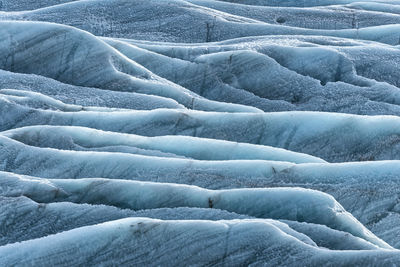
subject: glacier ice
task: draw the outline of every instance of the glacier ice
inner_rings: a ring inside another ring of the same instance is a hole
[[[239,143],[213,139],[197,138],[189,136],[160,136],[150,137],[109,132],[82,127],[54,126],[29,126],[2,132],[3,135],[28,145],[39,147],[48,147],[73,150],[81,150],[81,148],[86,148],[91,150],[115,147],[115,152],[125,147],[130,147],[143,150],[157,151],[174,155],[201,160],[247,160],[245,159],[284,161],[296,163],[319,163],[326,161],[303,153],[296,153],[283,149],[267,146],[254,145],[245,143]],[[60,143],[62,137],[65,141]]]
[[[321,266],[396,266],[400,260],[400,189],[400,80],[398,76],[400,69],[400,1],[376,0],[171,0],[49,0],[27,1],[0,0],[0,266],[138,265]]]
[[[121,264],[128,265],[137,263],[146,264],[178,263],[203,265],[221,263],[231,265],[262,264],[266,262],[276,265],[284,264],[295,265],[300,258],[306,265],[319,265],[336,259],[341,264],[347,265],[358,264],[367,264],[371,262],[380,262],[388,265],[399,260],[398,255],[392,250],[342,251],[331,251],[311,246],[299,238],[284,231],[277,224],[266,221],[243,220],[219,221],[199,221],[181,220],[177,221],[159,220],[144,218],[128,218],[79,228],[42,238],[7,245],[0,248],[0,253],[5,256],[0,259],[0,264],[11,265],[16,263],[25,264],[46,264],[51,265],[66,264]],[[291,257],[282,257],[280,251],[286,251]],[[86,248],[70,254],[78,248]],[[119,249],[109,246],[110,242]],[[52,253],[59,257],[51,257]]]
[[[338,203],[330,196],[316,191],[298,188],[252,189],[237,189],[213,191],[203,189],[196,187],[184,185],[116,180],[101,180],[92,179],[68,180],[57,179],[53,181],[30,180],[22,178],[4,175],[2,181],[2,187],[11,188],[1,193],[8,197],[12,196],[27,195],[32,199],[42,203],[54,201],[63,201],[92,204],[104,204],[133,210],[182,207],[213,208],[260,218],[282,219],[320,224],[335,229],[347,232],[364,239],[382,248],[392,248],[384,242],[376,237],[361,224]],[[31,187],[43,187],[42,191],[54,192],[54,199],[48,194],[44,196],[36,196],[35,190]],[[20,188],[15,191],[11,187]]]
[[[334,113],[304,112],[239,113],[207,112],[202,112],[183,109],[159,109],[148,111],[126,111],[104,112],[95,111],[79,112],[61,112],[57,110],[32,108],[12,99],[9,95],[0,95],[0,111],[7,114],[0,119],[0,130],[36,125],[83,126],[100,130],[127,133],[147,136],[180,135],[218,139],[230,141],[272,146],[315,156],[330,162],[400,159],[398,153],[399,147],[398,143],[399,125],[400,121],[397,116],[360,116]]]

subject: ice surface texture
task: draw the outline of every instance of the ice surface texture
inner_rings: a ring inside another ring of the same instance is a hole
[[[400,78],[400,1],[370,0],[365,1],[339,0],[243,0],[239,1],[195,0],[51,0],[29,1],[0,0],[0,266],[138,265],[295,266],[375,266],[396,265],[400,260]]]

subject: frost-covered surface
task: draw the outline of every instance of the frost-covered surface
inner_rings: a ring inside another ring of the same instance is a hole
[[[400,77],[400,1],[372,0],[361,1],[345,0],[136,0],[0,0],[0,266],[138,265],[315,266],[391,266],[400,263]]]

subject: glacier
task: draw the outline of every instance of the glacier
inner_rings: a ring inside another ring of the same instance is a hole
[[[400,136],[400,1],[377,0],[89,0],[0,0],[0,266],[72,266],[76,265],[123,266],[174,266],[179,265],[218,266],[396,266],[400,261]]]

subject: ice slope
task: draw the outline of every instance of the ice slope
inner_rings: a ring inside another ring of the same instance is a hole
[[[108,132],[81,127],[45,126],[30,126],[16,129],[4,132],[2,134],[31,146],[75,150],[84,150],[85,148],[91,150],[116,148],[115,150],[119,149],[130,148],[141,150],[157,151],[199,160],[238,160],[243,159],[284,161],[296,163],[317,163],[326,162],[318,158],[303,154],[267,146],[253,145],[245,143],[238,143],[212,139],[208,139],[180,136],[169,136],[149,137]],[[61,143],[60,144],[60,138],[67,141]]]
[[[265,111],[306,110],[331,111],[370,115],[385,114],[399,115],[399,91],[395,76],[381,72],[384,67],[377,62],[377,58],[360,58],[361,54],[346,46],[335,47],[333,43],[344,41],[343,39],[319,38],[311,38],[302,40],[274,37],[266,38],[242,39],[210,45],[184,45],[165,47],[165,45],[149,46],[136,42],[105,39],[105,41],[133,60],[141,64],[153,72],[210,99],[254,106]],[[392,57],[394,62],[399,51],[387,46],[378,47],[370,43],[350,43],[349,45],[360,47],[356,50],[376,52],[377,57]],[[382,82],[377,82],[369,77],[376,79]],[[396,71],[395,65],[391,71]],[[319,45],[318,42],[327,42]],[[375,67],[366,67],[367,64]],[[172,66],[167,69],[165,65]],[[152,50],[152,53],[144,49]]]
[[[104,205],[77,204],[68,202],[44,203],[38,203],[24,196],[19,197],[0,197],[0,201],[2,208],[0,220],[2,224],[0,241],[0,245],[25,241],[30,239],[34,239],[84,226],[97,224],[112,220],[130,217],[148,217],[166,220],[179,220],[183,219],[198,220],[214,220],[247,219],[252,217],[237,214],[221,210],[215,209],[190,208],[186,207],[180,208],[164,208],[136,211]],[[319,232],[321,235],[324,231],[327,235],[334,233],[339,236],[337,239],[343,239],[342,245],[354,249],[376,249],[376,247],[370,243],[361,239],[340,231],[336,231],[326,227]],[[324,244],[331,243],[329,239],[321,238],[318,240]],[[309,239],[309,244],[315,244]],[[307,240],[306,235],[303,240]]]
[[[257,5],[274,6],[289,7],[293,6],[302,7],[315,7],[332,5],[345,4],[350,4],[360,2],[360,0],[309,0],[305,1],[301,0],[300,1],[294,0],[219,0],[217,1],[231,2],[235,3],[238,2],[249,5]],[[380,3],[384,3],[394,5],[399,5],[400,2],[396,0],[368,0],[362,1],[369,4]]]
[[[0,265],[220,265],[315,266],[336,265],[391,266],[399,263],[400,233],[399,183],[400,177],[399,129],[400,99],[399,1],[308,0],[242,0],[238,1],[194,0],[155,1],[101,0],[64,1],[60,0],[20,1],[0,0]]]
[[[335,73],[335,69],[331,67],[327,66],[327,62],[336,65],[341,62],[334,62],[342,58],[341,65],[349,70],[348,77],[355,78],[355,74],[352,70],[352,64],[358,75],[365,75],[367,68],[362,68],[362,64],[368,64],[368,69],[374,70],[366,78],[395,84],[395,80],[390,80],[389,76],[386,72],[397,68],[398,49],[397,46],[391,46],[375,42],[325,36],[252,36],[254,37],[238,38],[219,42],[195,44],[179,44],[159,42],[149,42],[139,40],[123,39],[117,39],[169,57],[181,59],[187,61],[192,61],[199,56],[216,52],[243,50],[257,51],[274,59],[285,67],[295,70],[296,65],[299,73],[307,76],[314,77],[322,76],[325,71],[329,74]],[[306,62],[315,62],[316,60],[322,69],[315,68],[313,65],[307,66]],[[307,56],[312,51],[316,51],[318,56],[315,60]],[[389,67],[379,60],[381,57],[393,64]],[[112,44],[109,40],[117,40],[114,38],[102,38]],[[296,60],[306,61],[302,64],[295,64]],[[352,80],[341,80],[344,82],[349,82]],[[364,79],[364,87],[368,84]],[[302,54],[302,50],[309,53]],[[303,65],[305,69],[298,69]],[[359,84],[362,80],[358,76]],[[342,69],[338,67],[338,72]],[[285,53],[291,52],[286,56]],[[326,80],[326,82],[331,81],[335,80]],[[325,58],[320,56],[325,55]],[[312,68],[313,72],[309,70]]]
[[[147,181],[192,184],[210,188],[298,186],[320,190],[330,193],[367,226],[374,227],[389,217],[394,221],[399,221],[397,203],[399,193],[396,189],[396,185],[399,181],[398,161],[334,164],[304,164],[296,165],[288,163],[265,161],[199,161],[180,159],[153,157],[122,153],[76,152],[64,151],[24,146],[10,140],[5,139],[2,145],[3,154],[1,158],[3,162],[0,169],[23,174],[30,174],[43,177],[72,178],[97,177],[132,179]],[[388,229],[380,228],[377,234],[388,234]],[[397,245],[395,236],[387,239]],[[397,225],[392,230],[400,231]]]
[[[11,0],[2,0],[0,3],[0,11],[16,11],[31,10],[48,6],[56,5],[69,2],[76,1],[81,1],[79,0],[37,0],[33,1],[29,0],[17,0],[19,1]]]
[[[391,248],[386,243],[379,239],[370,232],[350,214],[345,211],[331,196],[315,191],[296,188],[255,189],[238,189],[211,191],[192,186],[182,185],[130,181],[97,179],[40,181],[40,180],[8,179],[4,177],[1,186],[24,188],[16,191],[6,190],[3,194],[7,196],[25,195],[39,202],[65,201],[78,203],[99,204],[107,203],[108,205],[135,210],[148,209],[185,207],[208,208],[213,208],[250,216],[261,218],[284,219],[325,225],[333,229],[344,231],[368,241],[382,248]],[[31,187],[43,187],[42,192],[51,191],[54,195],[53,199],[48,193],[47,196],[35,195],[35,190]]]
[[[58,25],[35,23],[35,27],[43,31],[43,38],[40,42],[41,47],[48,45],[53,47],[43,55],[34,46],[30,48],[14,46],[15,42],[26,45],[29,35],[18,34],[20,40],[3,41],[4,56],[2,67],[15,72],[32,73],[81,86],[135,92],[129,96],[137,98],[139,103],[150,101],[149,106],[156,108],[160,106],[159,102],[167,102],[163,105],[170,108],[175,104],[168,97],[189,108],[204,110],[239,112],[278,111],[301,110],[309,110],[372,115],[381,114],[389,114],[396,115],[400,114],[398,80],[394,74],[399,71],[395,64],[388,72],[387,66],[378,62],[378,58],[389,57],[394,62],[400,58],[398,50],[387,46],[377,47],[375,43],[352,43],[353,47],[363,45],[356,50],[352,47],[332,47],[332,43],[344,40],[317,38],[306,40],[289,40],[289,48],[286,39],[272,38],[253,40],[244,39],[229,43],[216,44],[204,46],[202,52],[189,46],[171,47],[169,51],[158,51],[164,55],[142,49],[125,42],[107,39],[103,40],[116,49],[112,48],[97,38],[76,30]],[[7,22],[5,32],[20,31],[29,26],[25,23]],[[179,50],[190,57],[181,57],[170,53]],[[45,58],[52,67],[48,69],[41,66]],[[365,58],[365,51],[373,51],[374,57]],[[10,46],[24,51],[20,53],[10,52]],[[24,53],[37,55],[27,60]],[[150,109],[143,104],[135,106],[144,109]],[[236,103],[241,105],[226,104],[215,101]],[[50,34],[50,28],[59,33]],[[19,85],[14,85],[14,89],[21,89]],[[328,43],[324,45],[317,45],[323,41]],[[69,33],[62,38],[64,31]],[[84,60],[85,64],[81,64],[79,60]],[[79,54],[86,54],[80,59]],[[97,46],[102,48],[89,49]]]
[[[0,70],[0,88],[8,90],[13,87],[13,90],[30,91],[39,93],[63,102],[67,104],[72,104],[84,107],[91,106],[115,108],[121,108],[139,110],[148,110],[156,108],[185,108],[172,99],[148,95],[129,92],[112,91],[95,88],[75,86],[58,82],[52,79],[32,74],[24,74],[16,73]]]
[[[271,7],[249,6],[225,3],[216,1],[199,1],[193,0],[184,2],[169,1],[168,6],[170,10],[169,17],[164,16],[158,17],[159,21],[163,19],[170,19],[171,15],[178,14],[183,8],[194,16],[204,19],[204,17],[222,17],[229,21],[257,22],[261,22],[306,28],[325,29],[335,29],[360,28],[372,26],[398,23],[398,16],[391,12],[393,5],[383,4],[387,13],[366,11],[355,3],[341,7],[340,9],[337,7],[321,9],[309,8],[289,8]],[[69,6],[73,6],[77,8],[85,8],[85,12],[92,17],[86,18],[80,16],[78,21],[91,20],[93,25],[86,25],[82,21],[79,25],[76,20],[72,23],[80,28],[83,27],[89,31],[93,30],[97,32],[102,30],[101,34],[96,35],[121,34],[121,28],[128,28],[121,23],[119,24],[115,18],[112,18],[112,13],[108,13],[107,11],[97,12],[98,7],[95,7],[93,2],[86,2],[82,3],[72,3],[68,5],[63,5],[36,11],[26,12],[22,15],[24,19],[34,20],[37,19],[41,20],[52,19],[56,12],[66,21],[64,13],[68,13]],[[122,7],[132,9],[133,5],[127,5],[122,1],[96,1],[97,5],[105,9],[112,7],[120,14],[130,18],[130,24],[139,20],[141,14],[130,14],[126,15],[127,10],[122,10]],[[141,7],[140,11],[145,9],[150,10],[152,15],[156,15],[154,9],[145,7],[138,2],[135,4]],[[163,6],[163,1],[158,5]],[[363,8],[365,3],[360,3]],[[123,34],[129,34],[127,30]],[[358,11],[353,9],[358,7]],[[373,6],[378,4],[372,3]]]
[[[1,197],[0,201],[3,206],[1,217],[4,234],[0,240],[1,245],[18,242],[41,237],[84,226],[127,217],[147,217],[165,220],[219,220],[248,219],[252,217],[229,212],[223,210],[206,208],[164,208],[134,211],[125,209],[123,210],[108,206],[80,204],[61,202],[45,204],[35,202],[25,197]],[[275,223],[283,230],[310,245],[325,247],[334,250],[361,250],[376,249],[376,246],[362,239],[345,232],[334,230],[328,227],[320,225],[307,223],[297,223],[293,221],[284,220],[284,224]],[[284,225],[289,224],[290,228]],[[296,229],[296,231],[290,229]]]
[[[127,0],[87,0],[85,1],[76,1],[32,11],[13,14],[5,14],[2,20],[19,20],[46,21],[70,25],[91,32],[96,35],[115,37],[120,37],[159,41],[157,40],[180,42],[203,42],[218,41],[241,37],[267,35],[321,35],[350,38],[377,41],[393,45],[398,43],[398,17],[394,14],[388,14],[392,19],[385,23],[385,19],[378,20],[381,14],[369,14],[370,21],[376,20],[372,27],[361,28],[358,24],[358,14],[350,11],[351,23],[344,29],[335,29],[329,30],[321,29],[305,28],[302,16],[295,18],[295,22],[287,26],[280,23],[279,17],[270,24],[243,16],[239,16],[194,4],[183,0],[164,1],[150,0],[131,1]],[[343,20],[343,16],[336,10],[330,14],[335,16],[331,24]],[[71,9],[79,11],[74,14],[72,19],[70,15]],[[296,15],[288,10],[286,14]],[[358,13],[364,13],[368,16],[368,12],[358,11]],[[317,19],[315,24],[322,24]],[[314,16],[315,11],[308,15]],[[129,29],[135,28],[134,33]],[[344,16],[349,16],[344,12]]]
[[[245,17],[238,16],[193,4],[182,0],[166,1],[142,1],[114,0],[110,1],[99,0],[72,2],[25,13],[10,14],[3,17],[4,19],[23,20],[39,20],[67,24],[91,32],[97,35],[150,40],[160,40],[160,35],[165,41],[188,42],[202,42],[217,41],[240,37],[277,34],[292,35],[322,35],[379,41],[391,44],[398,44],[398,28],[395,24],[357,29],[359,26],[353,26],[349,29],[328,31],[324,30],[301,28],[302,19],[296,22],[294,27],[283,26],[277,22],[270,24]],[[71,21],[70,13],[71,9],[79,10]],[[131,28],[135,28],[135,33],[130,32]],[[128,23],[122,18],[129,18]],[[204,21],[204,23],[195,23],[199,21]],[[376,24],[382,25],[382,21]]]
[[[219,113],[164,109],[149,111],[124,111],[102,112],[91,111],[79,112],[62,112],[54,110],[46,110],[30,108],[19,104],[7,95],[1,95],[0,100],[0,112],[5,115],[0,120],[0,130],[6,130],[25,126],[44,125],[84,126],[101,130],[135,134],[147,136],[180,135],[218,139],[277,147],[316,156],[328,161],[336,162],[353,161],[399,159],[398,147],[399,121],[398,117],[392,116],[359,116],[343,114],[308,112],[252,113]]]
[[[254,19],[263,22],[273,24],[314,29],[321,29],[332,30],[354,28],[362,28],[379,25],[398,24],[398,19],[396,11],[399,7],[391,4],[356,2],[346,5],[337,6],[338,2],[333,6],[327,6],[323,8],[301,7],[264,6],[254,6],[239,4],[245,1],[236,1],[236,3],[230,3],[221,1],[203,0],[189,0],[188,2],[201,6],[218,10],[227,13]],[[281,1],[280,4],[288,3],[288,1]],[[308,4],[312,1],[303,1],[304,3]]]
[[[240,42],[234,45],[220,45],[224,49],[216,50],[212,54],[200,55],[182,60],[173,60],[131,46],[107,41],[127,56],[159,75],[210,99],[254,106],[266,111],[293,110],[316,110],[368,114],[398,114],[399,92],[397,87],[375,82],[372,78],[398,86],[398,81],[393,79],[393,73],[397,70],[394,66],[390,72],[382,72],[381,67],[385,71],[385,66],[377,64],[377,58],[366,59],[350,48],[335,48],[323,46],[317,47],[311,40],[302,44],[311,47],[300,47],[295,42],[293,48],[282,46],[282,40],[263,40],[260,48],[260,41]],[[123,84],[114,84],[112,75],[107,79],[103,74],[98,82],[90,76],[98,72],[93,69],[101,66],[106,72],[111,62],[94,61],[95,67],[90,68],[91,74],[80,73],[83,81],[76,80],[71,72],[58,65],[52,69],[58,73],[50,73],[37,67],[37,62],[31,62],[29,65],[36,73],[66,82],[73,79],[75,84],[120,90],[136,90],[137,85],[132,84],[135,88],[129,89]],[[181,102],[186,106],[203,109],[220,109],[223,107],[203,108],[203,100],[199,99],[200,104],[188,96],[170,96],[175,89],[158,91],[151,82],[146,86],[140,87],[140,92],[169,96]],[[373,52],[379,58],[391,56],[392,60],[398,59],[398,51],[386,46],[373,48]],[[24,66],[18,67],[18,62],[5,61],[5,68],[15,68],[20,72],[32,72]],[[225,109],[241,111],[256,111],[242,106],[236,106]],[[60,54],[49,55],[50,62],[59,62]],[[367,43],[363,49],[358,48],[357,51],[369,50],[376,45]],[[61,46],[68,46],[65,40],[57,40]],[[339,94],[341,99],[340,105],[334,101]],[[317,55],[311,61],[307,54]],[[309,65],[311,69],[303,69],[303,65]],[[368,78],[360,77],[356,72],[363,74]],[[254,46],[258,46],[257,53],[253,52]],[[65,59],[67,69],[70,59]],[[297,81],[294,83],[287,83],[288,80]],[[170,68],[160,67],[171,64]],[[97,39],[92,42],[103,43]],[[122,73],[116,73],[116,79]],[[211,106],[219,106],[215,102]],[[117,62],[110,67],[114,68]],[[105,58],[109,57],[107,52]]]
[[[310,204],[304,204],[290,196],[298,195],[299,199],[307,201],[307,194],[310,202],[318,196],[318,192],[306,191],[296,189],[260,190],[256,197],[250,190],[220,191],[207,191],[192,187],[174,185],[131,182],[91,179],[70,181],[66,180],[47,180],[16,176],[1,172],[2,180],[2,187],[1,196],[6,196],[3,200],[5,204],[3,217],[6,221],[3,228],[11,236],[21,241],[28,233],[18,231],[16,224],[21,227],[26,224],[39,229],[35,232],[37,237],[45,233],[49,234],[65,226],[57,217],[61,210],[67,211],[73,208],[75,214],[68,215],[69,224],[84,225],[89,222],[98,222],[113,217],[142,216],[146,214],[151,217],[171,218],[175,212],[180,212],[179,218],[211,218],[208,213],[215,219],[220,218],[246,218],[243,216],[226,213],[222,210],[242,209],[240,213],[251,213],[263,217],[266,213],[271,212],[273,217],[288,216],[299,219],[303,212],[309,212]],[[301,232],[313,235],[310,228],[319,233],[318,242],[338,248],[348,246],[348,248],[372,249],[377,248],[349,234],[343,236],[343,233],[311,224],[298,224],[292,221],[284,221],[299,228]],[[339,204],[332,202],[332,198],[321,195],[328,205],[334,205],[338,224],[332,225],[335,220],[327,218],[326,222],[332,227],[356,229],[360,226],[350,215],[342,212]],[[62,203],[58,204],[50,204],[55,201],[70,201],[68,202],[107,204],[136,210],[147,207],[147,213],[142,211],[136,212],[125,210],[118,210],[101,206],[91,206]],[[329,217],[331,208],[326,208],[318,201],[314,203],[317,213],[314,217],[317,223],[323,223],[325,215]],[[290,197],[291,204],[296,206],[297,214],[276,213],[276,205],[287,205],[284,199]],[[203,206],[209,208],[211,202],[213,210],[191,209],[181,208],[162,213],[163,209],[152,209],[156,207],[179,207],[183,202],[185,206]],[[244,205],[253,201],[246,201],[246,198],[259,198],[258,204],[254,207],[249,207],[231,204],[235,196],[241,196],[240,201]],[[281,201],[272,196],[276,202],[275,207],[260,204],[264,201],[270,202],[267,196],[272,194],[284,197]],[[21,195],[47,204],[36,204],[29,200],[19,197]],[[50,229],[42,226],[43,220],[47,223],[54,221]],[[361,226],[362,233],[367,233],[367,240],[369,235],[367,230]],[[387,246],[372,236],[380,245]],[[76,214],[80,215],[77,221],[73,219]],[[341,240],[339,245],[334,244],[335,240]],[[205,194],[205,199],[201,201],[201,194]],[[11,218],[7,216],[12,210],[13,214]],[[94,213],[95,210],[108,213]],[[117,194],[110,194],[110,192],[120,192]],[[37,194],[39,187],[41,194]],[[153,208],[149,209],[149,203]],[[81,209],[85,214],[81,214]]]
[[[274,265],[293,265],[298,264],[299,259],[306,264],[316,266],[332,260],[344,265],[375,263],[394,264],[400,259],[397,251],[389,250],[355,251],[332,251],[313,247],[286,233],[274,224],[270,222],[261,222],[252,220],[210,221],[165,221],[143,218],[131,218],[75,229],[55,235],[0,247],[0,254],[6,255],[0,259],[0,263],[4,265],[23,264],[41,264],[65,266],[70,265],[82,265],[109,264],[128,265],[140,263],[146,265],[169,264],[187,264],[210,265],[223,263],[229,265],[245,265],[252,264],[261,265],[267,263]],[[291,257],[282,257],[282,253]]]
[[[154,95],[171,98],[184,105],[191,108],[198,108],[206,110],[258,112],[256,108],[215,102],[202,98],[188,90],[158,77],[143,67],[128,59],[94,36],[85,32],[69,27],[48,23],[26,22],[0,22],[0,35],[9,37],[0,39],[0,68],[14,72],[25,73],[32,73],[75,85],[89,87],[93,87],[118,91],[134,92],[143,94]]]
[[[399,14],[400,12],[400,7],[390,2],[383,3],[375,2],[367,2],[361,1],[359,2],[354,2],[350,4],[347,4],[346,7],[349,8],[356,10],[364,10],[382,12],[394,14]]]

